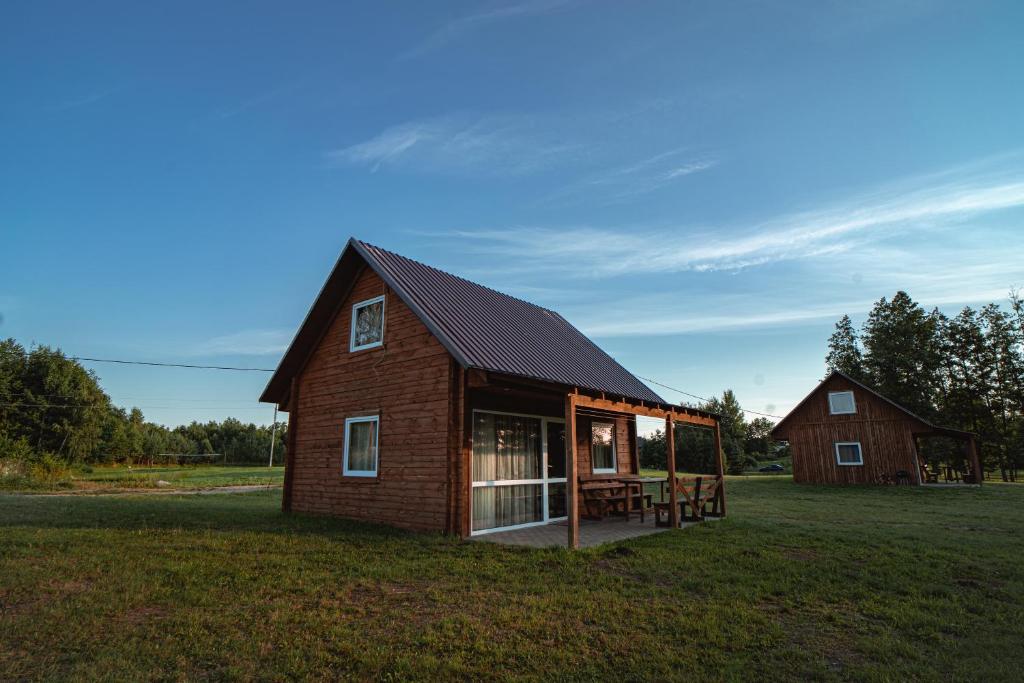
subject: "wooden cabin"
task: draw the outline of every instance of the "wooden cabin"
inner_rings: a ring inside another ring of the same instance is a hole
[[[613,479],[639,475],[635,416],[640,415],[714,429],[717,437],[717,415],[669,403],[636,378],[558,314],[352,238],[346,246],[260,399],[289,412],[283,509],[366,520],[417,530],[445,532],[464,536],[557,521],[567,522],[569,546],[578,544],[579,513],[587,511],[579,487],[594,478]],[[671,523],[679,520],[676,487],[669,487]]]
[[[839,371],[833,371],[776,426],[771,434],[776,440],[788,442],[792,453],[794,481],[799,483],[844,484],[900,483],[921,484],[935,478],[920,459],[920,439],[932,436],[948,436],[965,442],[972,472],[966,473],[964,479],[982,481],[974,434],[934,425],[858,381]]]

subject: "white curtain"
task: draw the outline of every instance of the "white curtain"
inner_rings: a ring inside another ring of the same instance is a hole
[[[376,471],[376,453],[377,449],[376,438],[376,422],[372,421],[350,422],[348,438],[348,469],[356,471]]]
[[[473,481],[480,481],[541,479],[541,423],[539,419],[510,415],[482,413],[475,413],[473,445]]]
[[[477,487],[473,489],[473,527],[474,531],[539,521],[543,520],[542,499],[542,484],[524,484],[488,487]]]

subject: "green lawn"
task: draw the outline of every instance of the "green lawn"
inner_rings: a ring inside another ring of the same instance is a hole
[[[981,489],[855,488],[800,487],[780,476],[729,480],[729,519],[584,552],[506,548],[335,520],[279,514],[279,491],[239,495],[129,497],[125,498],[0,496],[0,679],[377,679],[458,678],[608,679],[1020,680],[1024,665],[1024,486],[991,484]]]
[[[71,474],[75,488],[107,488],[156,487],[158,481],[165,481],[173,488],[205,488],[236,485],[259,484],[282,484],[284,467],[278,466],[270,468],[264,466],[219,466],[213,465],[171,466],[137,467],[115,466],[73,470]]]

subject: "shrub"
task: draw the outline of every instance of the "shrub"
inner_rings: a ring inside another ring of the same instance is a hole
[[[0,460],[6,460],[27,462],[34,459],[35,454],[28,441],[25,437],[14,439],[0,433]]]
[[[67,464],[56,456],[50,453],[43,453],[29,468],[30,478],[43,487],[55,487],[70,484],[70,473]]]

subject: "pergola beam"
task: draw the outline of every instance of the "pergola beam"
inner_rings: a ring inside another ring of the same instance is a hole
[[[709,413],[680,406],[672,406],[665,408],[641,405],[625,401],[591,397],[583,394],[576,394],[576,406],[604,411],[637,415],[663,420],[668,419],[693,425],[712,428],[718,424],[718,420]]]

